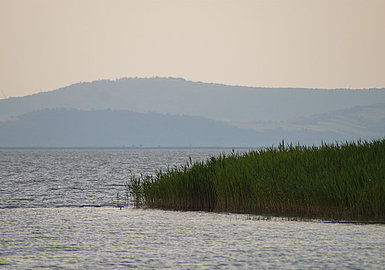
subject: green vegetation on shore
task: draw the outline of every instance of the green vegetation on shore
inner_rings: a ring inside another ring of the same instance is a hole
[[[165,172],[160,172],[153,176],[132,177],[126,186],[133,196],[137,207],[141,206],[164,209],[187,210],[221,211],[247,213],[261,215],[291,216],[296,217],[341,220],[374,221],[385,222],[385,139],[369,142],[358,142],[328,145],[324,144],[320,147],[285,146],[283,142],[276,148],[254,151],[244,154],[233,153],[227,156],[213,157],[205,162],[189,162],[184,166],[170,169]]]

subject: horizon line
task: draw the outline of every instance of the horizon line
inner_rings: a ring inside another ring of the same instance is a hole
[[[270,86],[256,86],[233,84],[228,84],[216,82],[208,82],[196,80],[192,80],[181,77],[165,76],[151,76],[147,77],[121,77],[113,79],[97,79],[89,81],[80,81],[63,86],[58,88],[45,91],[35,92],[35,93],[22,96],[9,96],[5,98],[0,98],[0,101],[9,99],[26,97],[44,93],[47,93],[60,90],[69,87],[80,84],[83,84],[99,82],[117,82],[125,80],[152,80],[156,79],[161,80],[176,80],[194,83],[198,83],[216,85],[232,87],[240,87],[258,89],[292,89],[315,90],[323,90],[327,91],[340,90],[356,91],[363,90],[367,91],[374,90],[385,90],[385,86],[383,87],[354,88],[345,88],[341,87],[337,88],[307,87],[282,86],[278,87]],[[4,97],[5,95],[3,90],[1,90]]]

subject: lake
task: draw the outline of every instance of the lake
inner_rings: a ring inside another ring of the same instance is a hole
[[[280,218],[267,218],[249,215],[217,213],[166,211],[125,207],[121,209],[116,206],[124,202],[124,185],[132,174],[151,174],[157,171],[184,164],[190,157],[194,160],[200,160],[232,150],[214,149],[137,149],[93,150],[89,149],[11,150],[2,149],[0,155],[0,269],[39,269],[43,268],[68,269],[129,268],[154,269],[304,269],[324,268],[369,269],[385,269],[385,225],[366,225],[322,222],[317,220],[309,221],[290,221]]]

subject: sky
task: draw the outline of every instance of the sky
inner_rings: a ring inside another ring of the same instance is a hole
[[[165,0],[161,1],[133,0],[0,0],[0,98],[26,95],[55,89],[79,82],[127,77],[182,77],[188,80],[260,87],[352,88],[385,88],[385,1],[381,0],[208,0]]]

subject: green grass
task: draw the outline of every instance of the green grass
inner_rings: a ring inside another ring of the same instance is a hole
[[[131,181],[127,183],[127,188],[133,196],[137,207],[141,206],[164,209],[185,210],[222,211],[267,215],[284,216],[338,220],[374,221],[385,222],[385,139],[369,142],[358,142],[328,145],[324,144],[320,147],[285,146],[283,142],[276,148],[270,148],[259,151],[254,151],[244,154],[233,153],[227,156],[223,155],[211,158],[205,162],[188,162],[183,166],[158,173],[154,176],[131,177]]]

